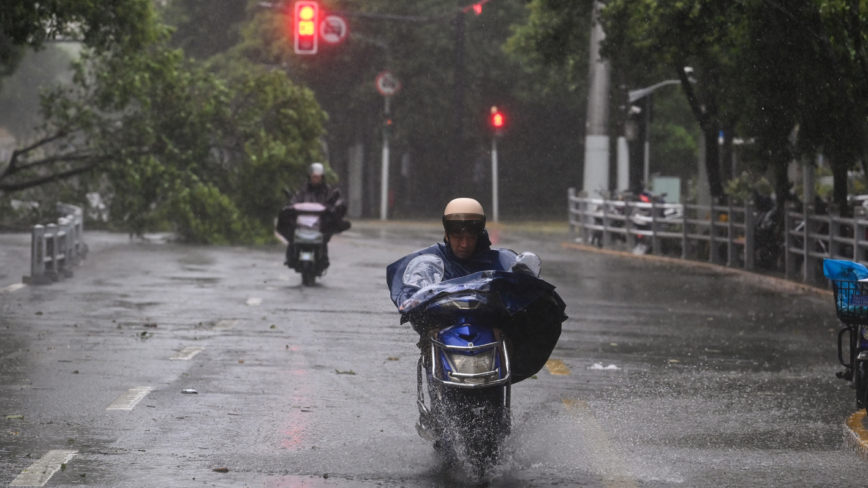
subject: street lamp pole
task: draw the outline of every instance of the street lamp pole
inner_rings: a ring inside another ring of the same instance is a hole
[[[492,139],[492,152],[491,150],[492,158],[492,208],[493,222],[499,222],[499,204],[498,181],[498,164],[497,141],[497,136],[495,135]]]
[[[648,190],[650,171],[650,124],[651,94],[656,90],[664,86],[675,84],[681,84],[680,80],[675,79],[671,80],[667,80],[645,88],[629,91],[629,102],[632,103],[640,99],[645,98],[645,138],[643,146],[644,153],[643,156],[643,175],[644,189]]]

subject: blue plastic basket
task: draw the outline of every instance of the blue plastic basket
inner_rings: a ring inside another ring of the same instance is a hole
[[[836,307],[838,317],[843,323],[856,325],[857,324],[868,325],[868,282],[832,280]]]

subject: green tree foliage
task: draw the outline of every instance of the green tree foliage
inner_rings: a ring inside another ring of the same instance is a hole
[[[744,0],[729,2],[698,0],[667,2],[656,0],[607,0],[601,16],[607,35],[603,54],[613,61],[616,80],[620,77],[633,87],[677,76],[696,120],[709,141],[716,140],[719,130],[725,130],[728,149],[733,133],[755,141],[752,151],[756,170],[774,170],[777,195],[787,195],[786,165],[794,158],[807,157],[821,150],[831,159],[836,180],[835,201],[842,207],[846,196],[846,171],[858,161],[868,161],[868,129],[868,56],[864,47],[868,33],[868,3],[863,0]],[[536,51],[543,60],[569,59],[585,49],[578,34],[569,27],[584,20],[577,3],[560,0],[535,0],[530,3],[536,15],[526,28],[538,39]],[[717,144],[705,145],[712,193],[722,196],[721,170],[715,166],[720,157]]]
[[[55,0],[40,2],[29,0],[5,0],[0,14],[0,76],[11,74],[23,55],[25,47],[38,48],[53,40],[77,40],[92,48],[99,50],[112,48],[122,44],[134,49],[145,45],[153,40],[153,11],[150,0]]]
[[[161,13],[163,21],[175,27],[171,42],[172,46],[182,48],[187,56],[202,60],[227,51],[240,41],[240,28],[246,17],[246,1],[186,0],[175,0],[164,3]]]
[[[366,146],[366,209],[378,209],[380,145],[384,102],[372,83],[379,72],[389,68],[401,81],[404,87],[392,100],[391,148],[395,163],[407,153],[411,164],[408,178],[393,170],[390,186],[395,192],[396,204],[393,215],[435,215],[449,199],[460,194],[490,201],[490,157],[491,134],[487,120],[490,108],[496,105],[506,112],[510,128],[500,143],[501,212],[508,215],[563,214],[563,196],[580,174],[581,136],[584,77],[567,77],[567,68],[540,69],[501,48],[511,34],[511,26],[523,23],[529,11],[519,2],[488,2],[477,17],[470,8],[461,15],[465,33],[463,75],[456,67],[456,0],[335,0],[322,3],[327,10],[362,14],[404,16],[404,21],[349,15],[350,37],[338,47],[323,45],[315,56],[299,56],[292,53],[291,24],[287,12],[258,8],[258,2],[251,2],[251,19],[242,29],[243,41],[233,53],[255,62],[284,69],[294,79],[310,87],[329,116],[326,135],[332,167],[346,176],[347,147],[359,141]],[[457,98],[456,79],[463,95]],[[456,111],[456,98],[464,100]],[[455,133],[460,121],[460,135]]]
[[[109,202],[113,224],[134,234],[164,228],[175,230],[183,240],[195,242],[251,242],[271,238],[274,216],[285,202],[280,189],[297,181],[310,161],[320,157],[319,139],[325,117],[310,92],[291,82],[284,73],[242,63],[226,64],[218,71],[185,58],[183,51],[167,46],[168,32],[155,24],[156,41],[139,50],[119,49],[86,52],[76,65],[72,86],[60,86],[42,96],[43,121],[38,139],[14,152],[4,167],[0,165],[0,192],[15,192],[74,177],[79,184],[97,186]]]

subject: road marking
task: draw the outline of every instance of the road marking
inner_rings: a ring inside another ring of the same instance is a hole
[[[585,453],[598,474],[602,477],[604,488],[636,488],[637,486],[631,475],[625,468],[626,464],[621,458],[613,447],[606,433],[586,403],[582,400],[564,399],[563,403],[570,414],[577,418],[579,427],[583,434],[584,439]]]
[[[178,352],[169,359],[172,360],[190,360],[205,348],[199,347],[187,347],[182,350]]]
[[[259,306],[262,302],[262,298],[254,297],[255,298],[249,298],[245,303],[249,306]]]
[[[10,285],[0,289],[0,294],[9,293],[13,292],[26,287],[27,285],[23,283],[16,283],[11,285]]]
[[[140,402],[149,392],[153,390],[153,387],[147,386],[138,386],[131,389],[124,393],[108,406],[106,410],[132,410],[138,402]]]
[[[43,486],[61,467],[64,464],[68,463],[78,452],[74,450],[51,450],[29,467],[24,470],[11,482],[10,486],[37,487]]]
[[[216,325],[212,328],[217,329],[230,329],[236,324],[237,320],[226,319],[228,320],[222,320],[218,321]]]
[[[564,364],[562,360],[554,359],[549,359],[545,365],[551,375],[569,375],[570,371],[568,367]]]

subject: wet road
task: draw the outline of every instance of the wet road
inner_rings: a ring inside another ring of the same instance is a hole
[[[88,233],[91,255],[72,279],[46,287],[6,288],[26,272],[26,264],[0,263],[0,382],[0,486],[6,486],[49,451],[76,452],[44,486],[223,487],[471,486],[477,483],[460,470],[449,468],[415,432],[415,333],[399,324],[384,284],[384,265],[439,238],[436,226],[366,224],[332,240],[330,272],[316,288],[301,288],[300,277],[283,267],[280,247],[196,247],[127,240],[123,235]],[[769,289],[708,269],[562,249],[563,235],[502,230],[496,236],[500,246],[537,252],[543,258],[543,277],[557,286],[570,315],[550,367],[513,388],[514,431],[508,442],[509,455],[487,483],[504,487],[547,486],[634,487],[681,486],[863,486],[867,466],[842,446],[842,424],[854,408],[853,391],[837,379],[834,308],[827,297]],[[26,238],[0,234],[0,258],[17,255]]]

